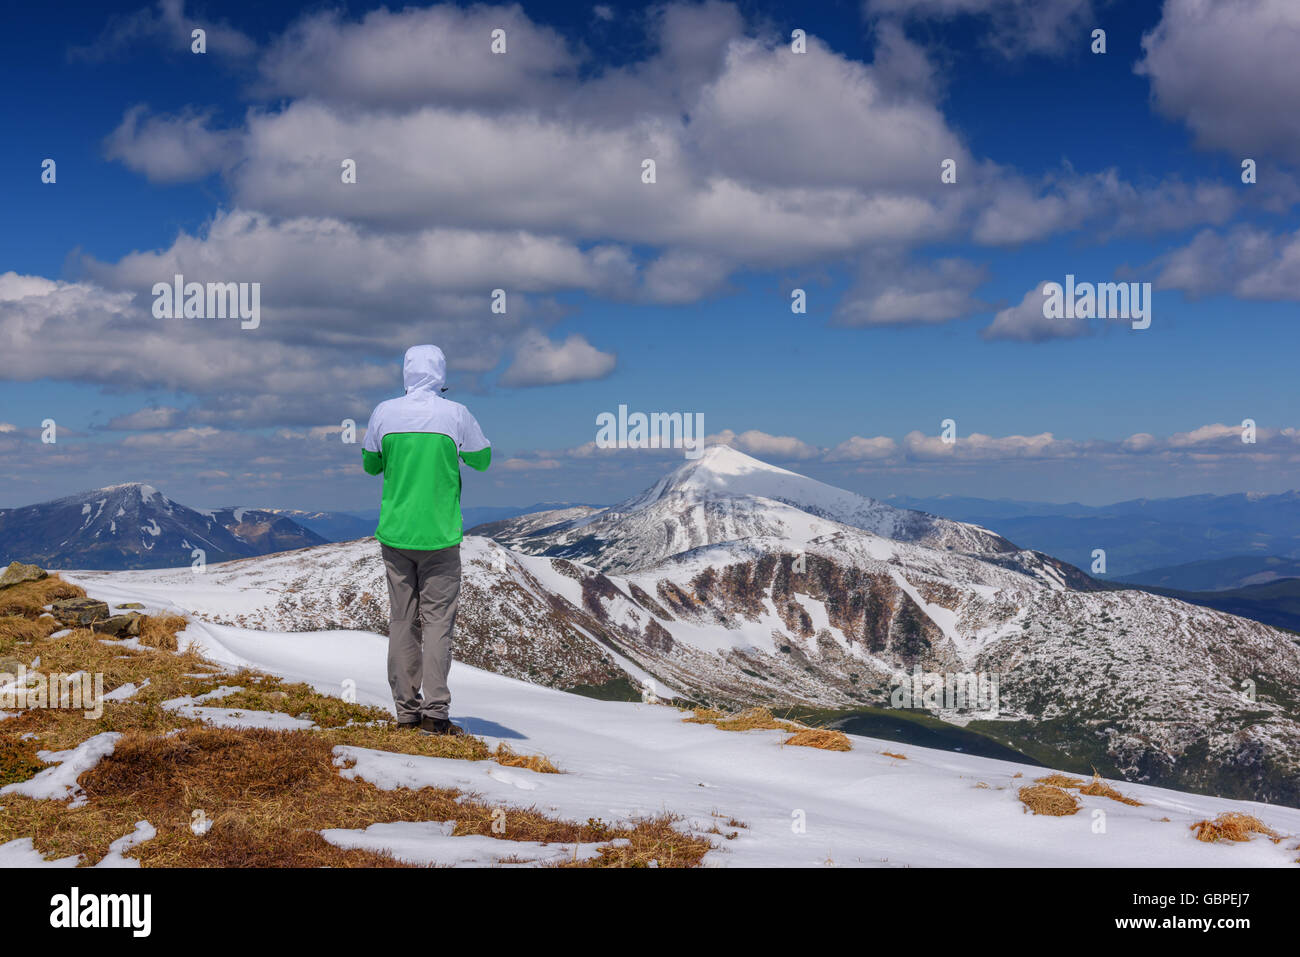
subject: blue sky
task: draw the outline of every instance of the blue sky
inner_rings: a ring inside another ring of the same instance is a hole
[[[467,505],[617,500],[681,461],[680,451],[591,449],[597,413],[617,409],[703,413],[709,434],[762,458],[868,494],[952,494],[1100,503],[1129,497],[1290,488],[1300,449],[1294,399],[1300,266],[1295,109],[1300,43],[1300,15],[1279,0],[1243,2],[1232,20],[1197,0],[1121,4],[1090,0],[868,0],[863,4],[525,4],[520,8],[158,4],[15,10],[5,33],[0,251],[0,505],[17,505],[112,482],[146,480],[186,503],[368,509],[379,494],[337,429],[398,389],[403,345],[433,340],[449,354],[451,396],[471,406],[497,450],[494,471],[466,483]],[[1126,279],[1155,285],[1150,329],[1103,321],[1047,329],[1034,320],[1038,285],[1072,273],[1087,281]],[[218,320],[155,320],[149,288],[182,267],[190,279],[262,282],[264,318],[256,331]],[[490,316],[486,298],[496,286],[510,290],[512,315]],[[655,152],[660,183],[640,184],[635,159]],[[339,154],[358,155],[358,184],[339,186]],[[495,23],[507,28],[508,53],[493,57],[485,35]],[[939,184],[939,160],[956,155],[958,184]],[[945,418],[957,421],[956,446],[934,443]],[[208,30],[208,53],[189,52],[192,27]],[[1241,184],[1240,159],[1256,159],[1260,182]],[[790,314],[792,288],[808,291],[808,314]],[[794,28],[810,37],[801,60],[788,47]],[[1105,55],[1088,51],[1093,28],[1107,30]],[[40,182],[45,157],[57,160],[57,183]],[[58,441],[41,443],[40,422],[57,421]],[[1242,419],[1258,423],[1256,443],[1240,442]]]

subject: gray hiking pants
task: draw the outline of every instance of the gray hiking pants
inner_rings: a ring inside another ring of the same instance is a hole
[[[452,640],[460,587],[460,566],[459,545],[437,550],[408,550],[382,545],[390,602],[388,665],[390,685],[399,722],[413,722],[425,717],[448,719],[450,695],[447,679],[452,657]]]

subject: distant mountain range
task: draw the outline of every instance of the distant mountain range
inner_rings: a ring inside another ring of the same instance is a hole
[[[48,502],[0,510],[0,558],[34,563],[51,568],[114,569],[190,566],[195,549],[201,549],[208,564],[327,543],[325,538],[287,518],[269,511],[238,507],[198,511],[170,500],[150,484],[128,483],[87,491]]]
[[[269,508],[264,511],[283,516],[312,531],[331,542],[349,541],[373,536],[379,519],[379,508],[350,511],[313,511],[294,509]],[[564,507],[565,503],[536,503],[528,506],[490,506],[462,507],[463,525],[467,528],[487,522],[511,518],[524,514],[555,508]]]
[[[315,533],[330,542],[345,541],[373,536],[377,521],[377,509],[373,518],[361,513],[331,511],[311,511],[292,509],[272,508],[265,511],[282,516]]]
[[[896,497],[889,502],[987,526],[1019,544],[1045,552],[1089,570],[1094,548],[1106,551],[1107,571],[1097,577],[1189,590],[1247,586],[1269,580],[1251,577],[1273,571],[1280,577],[1286,576],[1287,560],[1300,560],[1300,490],[1274,494],[1244,493],[1225,495],[1198,495],[1164,499],[1137,499],[1104,506],[1089,506],[1076,503],[1058,504],[943,496],[935,498]],[[1233,561],[1209,573],[1204,563],[1225,558]],[[1236,567],[1241,571],[1235,578],[1230,572]]]
[[[1300,560],[1275,556],[1239,556],[1231,558],[1198,561],[1121,576],[1120,581],[1131,584],[1180,590],[1213,592],[1261,586],[1284,580],[1300,578]]]
[[[353,512],[231,506],[213,509],[194,508],[175,502],[147,483],[124,483],[31,505],[0,509],[0,564],[16,560],[49,567],[110,570],[180,567],[192,564],[194,548],[201,548],[209,564],[335,542],[373,537],[379,510]],[[466,525],[507,518],[556,507],[560,503],[539,503],[531,506],[465,508]]]

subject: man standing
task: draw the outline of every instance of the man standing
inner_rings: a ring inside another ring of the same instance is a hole
[[[403,369],[405,396],[380,402],[370,417],[363,445],[363,466],[368,474],[384,475],[380,517],[375,537],[381,542],[390,600],[388,667],[399,727],[439,735],[462,735],[464,731],[450,722],[448,676],[460,583],[459,545],[462,540],[460,461],[481,472],[488,469],[492,449],[475,418],[465,407],[442,397],[446,364],[443,352],[434,345],[417,345],[406,351]]]

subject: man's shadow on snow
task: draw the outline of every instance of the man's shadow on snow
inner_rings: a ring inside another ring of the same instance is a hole
[[[488,719],[468,716],[454,716],[453,720],[463,728],[469,734],[507,739],[525,740],[527,735]]]

